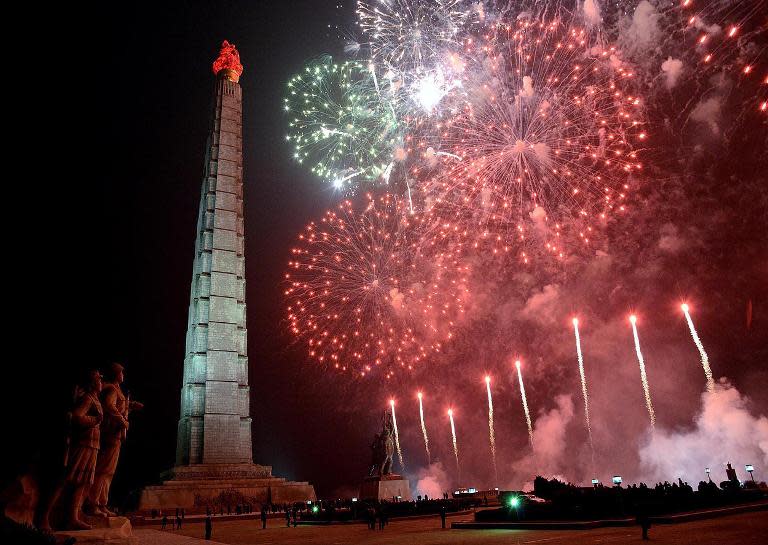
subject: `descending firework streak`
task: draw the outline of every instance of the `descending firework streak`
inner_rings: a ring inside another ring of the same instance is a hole
[[[285,294],[291,332],[300,340],[306,342],[309,359],[332,369],[355,372],[358,376],[366,376],[376,368],[386,379],[398,372],[409,371],[424,361],[428,354],[439,352],[443,343],[451,338],[455,320],[463,311],[461,283],[456,281],[459,265],[451,255],[424,254],[430,247],[416,236],[414,225],[421,218],[404,213],[404,205],[393,196],[386,194],[375,198],[368,195],[363,211],[356,211],[351,201],[343,201],[336,210],[327,212],[320,222],[309,224],[301,234],[288,265]]]
[[[404,471],[405,467],[401,448],[399,440],[399,432],[397,424],[395,409],[395,402],[393,398],[390,401],[391,412],[393,424],[394,435],[396,450],[398,455],[398,459],[402,470]]]
[[[452,409],[448,409],[447,413],[449,417],[451,431],[452,437],[452,442],[455,458],[457,470],[457,478],[460,482],[460,470],[458,450],[456,432]]]
[[[575,338],[581,385],[585,411],[585,422],[588,433],[590,448],[594,450],[589,411],[589,401],[587,385],[583,361],[578,324],[578,319],[574,317],[572,321],[574,329]]]
[[[429,448],[429,443],[425,421],[424,417],[423,400],[423,396],[422,392],[418,392],[417,396],[419,403],[419,410],[421,430],[423,436],[425,449],[427,457],[428,464],[431,464],[431,456]]]
[[[629,319],[631,323],[633,334],[636,354],[640,370],[641,378],[647,410],[649,414],[650,421],[652,430],[655,428],[655,414],[652,403],[643,355],[641,351],[639,338],[636,323],[637,319],[635,315],[631,315]]]
[[[494,475],[494,481],[498,483],[498,477],[496,457],[496,448],[494,424],[494,416],[492,396],[490,387],[491,377],[486,375],[485,380],[487,393],[488,407],[489,440],[492,458],[492,463]]]
[[[521,361],[516,359],[515,364],[517,372],[521,394],[522,403],[524,410],[527,427],[528,431],[529,439],[530,444],[533,445],[533,435],[532,424],[529,410],[522,376],[521,367]]]
[[[682,304],[681,307],[685,315],[692,338],[700,354],[701,362],[706,378],[707,391],[714,392],[715,386],[712,372],[709,363],[708,356],[694,326],[692,319],[689,312],[689,306],[686,304]]]
[[[548,22],[521,18],[511,24],[497,24],[480,40],[466,46],[470,60],[464,84],[467,99],[455,117],[445,122],[433,147],[453,156],[444,156],[444,165],[425,190],[472,213],[472,221],[506,232],[510,241],[523,239],[529,223],[547,224],[556,235],[565,224],[573,224],[582,243],[589,243],[592,226],[601,224],[610,214],[624,211],[630,176],[643,168],[637,154],[646,136],[641,113],[642,101],[632,90],[633,71],[610,63],[615,50],[594,44],[588,33],[558,18]],[[562,249],[555,238],[547,249],[560,255]]]
[[[396,119],[388,106],[381,101],[374,87],[373,78],[367,65],[355,61],[335,62],[328,56],[317,61],[309,64],[303,72],[293,77],[287,84],[287,95],[284,99],[284,111],[289,117],[289,132],[286,138],[294,147],[294,158],[300,163],[310,165],[312,172],[338,189],[350,192],[365,182],[387,182],[392,160],[392,153],[398,138]]]

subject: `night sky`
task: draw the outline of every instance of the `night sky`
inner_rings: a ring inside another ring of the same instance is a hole
[[[324,0],[281,2],[128,3],[76,39],[79,63],[90,76],[75,78],[65,64],[50,70],[62,92],[41,98],[46,109],[61,110],[46,138],[48,179],[59,201],[49,203],[57,218],[39,239],[43,258],[34,278],[46,302],[24,310],[23,316],[44,328],[33,354],[12,370],[11,380],[31,381],[28,372],[35,368],[33,392],[46,402],[16,404],[10,434],[21,439],[11,455],[14,471],[25,462],[50,459],[72,384],[80,370],[118,360],[126,365],[126,389],[147,408],[134,416],[113,492],[121,499],[173,465],[197,210],[214,80],[210,67],[224,38],[237,45],[245,69],[242,77],[248,341],[255,463],[272,464],[274,475],[313,482],[319,495],[352,494],[367,468],[370,441],[391,388],[329,377],[304,363],[301,350],[288,346],[280,284],[289,249],[298,231],[337,201],[336,195],[291,161],[281,106],[284,84],[310,58],[340,50],[335,24],[350,24],[353,8]],[[690,426],[698,408],[700,389],[679,387],[682,381],[701,380],[696,352],[675,311],[682,297],[716,306],[696,316],[717,376],[727,376],[748,399],[747,411],[759,416],[768,409],[766,358],[766,255],[765,122],[743,123],[747,132],[730,138],[726,147],[712,139],[700,143],[699,156],[733,155],[717,163],[703,159],[690,167],[701,186],[664,180],[637,191],[639,202],[632,220],[614,227],[612,244],[627,258],[607,265],[584,259],[565,272],[546,269],[510,275],[488,268],[494,282],[518,285],[503,290],[510,300],[491,314],[480,310],[441,366],[419,378],[439,396],[432,429],[437,457],[451,462],[441,411],[449,400],[463,400],[466,464],[480,464],[478,484],[488,477],[483,370],[500,374],[513,350],[541,353],[539,370],[531,373],[528,393],[535,419],[540,410],[568,412],[567,402],[555,397],[570,393],[577,415],[563,439],[583,445],[578,384],[573,359],[568,316],[590,305],[602,307],[586,315],[601,324],[590,336],[622,336],[626,311],[639,307],[657,325],[643,325],[649,363],[669,359],[665,372],[655,368],[659,421],[669,428]],[[594,338],[592,356],[605,362],[594,370],[595,410],[607,415],[596,433],[605,452],[615,449],[609,438],[626,420],[631,431],[645,418],[629,337],[621,337],[626,353]],[[496,390],[498,447],[511,454],[527,447],[516,388],[510,374]],[[403,400],[401,434],[415,474],[422,462],[412,384],[394,389]],[[675,162],[675,157],[693,155],[694,144],[657,155],[659,164]],[[482,309],[499,289],[479,288],[475,308]],[[625,444],[612,453],[634,466],[638,459]],[[530,467],[511,455],[506,479]],[[564,301],[561,326],[551,315],[550,300]],[[537,331],[516,330],[527,312]],[[632,418],[614,416],[628,405],[635,407]],[[485,338],[475,349],[467,350],[469,337]],[[752,306],[752,321],[745,327],[747,304]],[[541,468],[558,475],[561,467]],[[626,389],[615,384],[626,376]],[[588,477],[576,470],[571,478]]]

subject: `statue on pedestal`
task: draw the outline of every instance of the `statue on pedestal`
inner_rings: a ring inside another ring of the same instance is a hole
[[[98,371],[94,370],[88,372],[83,382],[76,391],[74,407],[70,414],[70,426],[67,451],[64,461],[64,474],[43,506],[38,525],[40,529],[51,531],[50,515],[59,498],[66,488],[72,488],[72,496],[69,508],[66,512],[66,518],[69,528],[77,530],[86,530],[92,527],[81,519],[83,501],[94,479],[100,443],[100,427],[103,417],[103,413],[99,397],[102,387],[102,378]]]
[[[97,461],[94,481],[90,489],[88,499],[88,506],[94,515],[115,516],[115,513],[108,509],[108,504],[110,487],[115,474],[122,443],[125,439],[129,425],[128,418],[131,410],[143,408],[143,404],[132,400],[124,394],[120,386],[124,380],[124,367],[118,363],[112,363],[104,374],[104,381],[100,397],[100,401],[103,408],[104,416],[101,426],[100,452]]]
[[[382,422],[382,432],[374,435],[374,440],[370,447],[372,451],[372,463],[369,472],[369,477],[388,475],[392,473],[394,448],[393,431],[393,423],[391,414],[387,411],[384,415]]]

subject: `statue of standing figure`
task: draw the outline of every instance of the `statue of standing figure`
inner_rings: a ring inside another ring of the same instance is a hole
[[[71,529],[82,530],[90,530],[91,526],[82,520],[82,505],[89,487],[94,481],[100,442],[100,428],[103,418],[103,413],[99,397],[102,387],[102,377],[98,371],[90,370],[76,391],[74,407],[69,414],[70,425],[67,451],[64,461],[64,474],[42,507],[38,527],[44,530],[51,531],[50,515],[59,498],[66,488],[72,488],[72,496],[69,508],[66,512],[66,522]]]
[[[374,435],[374,440],[371,446],[372,452],[372,464],[369,473],[369,477],[388,475],[392,473],[394,449],[395,449],[393,437],[393,422],[391,413],[386,411],[383,418],[382,425],[382,433]]]
[[[143,404],[132,400],[122,392],[121,385],[124,381],[125,375],[124,367],[118,363],[112,363],[105,372],[103,385],[100,396],[100,400],[104,413],[104,417],[101,427],[101,434],[100,449],[97,461],[94,481],[90,488],[88,499],[88,507],[93,514],[103,516],[112,516],[116,515],[108,507],[110,487],[115,474],[122,443],[125,439],[129,425],[128,417],[131,410],[137,410],[143,408]]]

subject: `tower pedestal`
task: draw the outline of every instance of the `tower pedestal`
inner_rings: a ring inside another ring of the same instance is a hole
[[[412,501],[412,497],[408,480],[402,476],[394,474],[380,476],[368,477],[363,481],[360,491],[360,497],[362,500],[393,501]]]
[[[215,512],[223,507],[249,503],[255,507],[270,503],[275,504],[311,501],[316,501],[316,496],[313,486],[306,482],[296,482],[272,476],[271,467],[254,464],[199,464],[195,465],[177,467],[170,471],[170,478],[159,485],[145,487],[142,491],[138,508],[143,511],[154,509],[185,508],[191,512],[202,511],[209,507]]]

